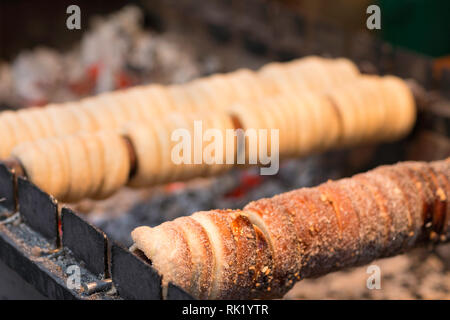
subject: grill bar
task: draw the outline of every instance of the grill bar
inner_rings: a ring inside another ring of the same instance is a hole
[[[117,244],[112,244],[111,267],[112,278],[119,295],[125,299],[136,299],[159,300],[162,298],[161,277],[155,269],[149,264],[126,249]]]
[[[19,177],[17,193],[13,192],[14,174],[3,164],[0,170],[0,185],[4,186],[0,191],[0,196],[8,199],[9,203],[19,202],[19,217],[22,221],[16,231],[13,219],[8,223],[0,224],[0,257],[6,264],[17,272],[27,281],[48,297],[56,299],[118,299],[118,296],[112,296],[104,291],[110,289],[113,283],[121,298],[130,299],[162,299],[161,278],[156,271],[145,261],[128,250],[116,244],[111,245],[111,261],[108,252],[108,238],[103,232],[90,224],[79,215],[67,208],[62,208],[60,221],[57,203],[54,199],[27,180]],[[87,269],[82,272],[90,275],[82,280],[80,288],[75,290],[68,288],[67,275],[55,273],[53,260],[63,255],[72,257],[70,263],[64,263],[63,269],[74,265],[78,267],[83,266]],[[177,299],[190,297],[181,289],[172,284],[168,296]],[[62,246],[59,246],[59,226],[60,222],[62,230]],[[20,244],[25,234],[30,243]],[[111,269],[112,275],[112,283],[108,276]],[[41,262],[35,261],[37,256]]]
[[[96,275],[100,277],[108,277],[107,247],[107,238],[104,233],[82,219],[79,215],[67,208],[63,208],[61,212],[62,238],[62,243],[63,247],[70,249],[74,255],[76,257],[85,263],[87,268]]]
[[[20,246],[5,234],[2,226],[0,226],[0,258],[3,262],[17,273],[27,282],[34,286],[35,288],[46,296],[55,299],[65,299],[70,300],[81,298],[76,292],[67,288],[62,279],[56,276],[50,269],[46,268],[45,264],[33,261],[27,253],[23,251],[23,247]]]
[[[26,179],[19,177],[18,180],[18,202],[21,215],[27,225],[41,234],[56,246],[59,246],[59,234],[58,227],[59,223],[58,206],[56,201],[49,195],[42,191],[37,187]]]

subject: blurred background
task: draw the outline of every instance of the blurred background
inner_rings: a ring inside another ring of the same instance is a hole
[[[396,70],[402,73],[419,74],[425,84],[439,86],[443,71],[450,66],[450,2],[445,0],[380,0],[376,1],[356,0],[317,1],[299,0],[215,0],[206,2],[197,0],[136,0],[132,1],[110,0],[71,1],[67,0],[40,0],[38,5],[35,1],[15,0],[1,0],[0,8],[0,108],[15,108],[71,100],[82,96],[141,83],[158,82],[183,82],[200,75],[243,67],[255,68],[268,60],[287,60],[306,54],[319,54],[327,56],[348,56],[363,63],[368,72],[376,72],[370,63],[379,58],[379,51],[396,56],[404,64],[393,67],[415,70]],[[375,3],[381,8],[382,30],[368,30],[366,8]],[[81,10],[81,30],[69,30],[66,26],[67,6],[77,4]],[[410,52],[424,59],[420,61],[412,59]],[[403,48],[407,51],[395,50],[391,48]]]

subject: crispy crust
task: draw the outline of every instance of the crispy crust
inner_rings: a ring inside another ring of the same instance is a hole
[[[190,217],[182,217],[173,221],[174,225],[178,227],[182,231],[190,249],[192,260],[192,268],[191,285],[188,290],[192,295],[201,299],[206,299],[209,297],[213,279],[212,278],[212,272],[215,266],[214,254],[207,234],[203,227],[196,221]]]
[[[446,204],[447,198],[446,191],[446,180],[443,175],[438,173],[433,167],[429,168],[432,178],[434,181],[438,188],[435,195],[435,210],[433,216],[432,222],[432,226],[434,234],[432,234],[432,239],[443,232],[444,225],[446,216]]]
[[[323,184],[315,188],[296,190],[267,199],[262,199],[251,203],[242,210],[220,210],[196,213],[192,216],[202,227],[186,230],[186,217],[168,223],[191,237],[187,241],[194,265],[185,278],[190,280],[188,287],[183,287],[197,297],[218,298],[279,298],[290,289],[295,282],[305,277],[314,277],[345,267],[365,264],[375,259],[400,253],[425,239],[426,229],[423,223],[428,222],[436,231],[440,231],[438,239],[444,241],[449,233],[450,160],[429,164],[408,162],[391,166],[385,166],[350,178]],[[173,259],[168,263],[162,261],[163,267],[178,270],[184,266],[178,266],[185,258],[180,261]],[[431,185],[439,187],[432,192]],[[199,241],[200,237],[209,241]],[[149,256],[155,256],[154,252],[150,252]],[[140,248],[146,252],[141,243]],[[149,244],[150,249],[155,244]]]
[[[293,286],[292,276],[301,270],[301,248],[299,239],[298,239],[292,222],[293,218],[282,204],[276,202],[269,199],[262,199],[257,201],[249,203],[244,209],[252,223],[259,227],[271,244],[273,261],[274,261],[274,281],[273,290],[284,290]]]
[[[408,213],[408,223],[409,231],[407,243],[405,248],[409,248],[414,246],[420,234],[423,223],[422,220],[422,202],[421,198],[417,196],[417,188],[408,175],[404,175],[399,172],[399,168],[395,168],[386,166],[382,166],[375,170],[382,174],[388,176],[396,185],[403,197],[407,207]]]
[[[235,281],[237,280],[236,265],[236,248],[231,227],[225,216],[222,212],[213,211],[205,212],[198,212],[192,215],[192,218],[198,222],[205,230],[212,245],[215,261],[215,266],[212,275],[212,282],[209,299],[219,299],[227,297],[227,293],[231,291]]]
[[[445,161],[440,161],[432,163],[432,167],[437,173],[443,182],[445,186],[442,193],[439,193],[439,197],[445,208],[445,213],[442,225],[443,225],[442,230],[440,237],[440,241],[444,241],[450,238],[450,163]]]
[[[339,258],[342,253],[342,249],[339,225],[336,213],[330,203],[324,199],[317,187],[312,189],[301,189],[296,198],[303,198],[307,209],[313,217],[312,219],[313,223],[309,230],[313,239],[311,249],[305,252],[305,258],[302,264],[301,274],[301,278],[318,276],[326,273],[332,270],[336,270],[339,266]],[[303,217],[297,216],[297,219]]]
[[[342,267],[356,264],[361,250],[360,246],[362,242],[360,238],[360,220],[358,214],[353,205],[348,194],[337,183],[329,182],[318,186],[321,201],[328,203],[333,209],[336,215],[339,232],[339,247],[337,247],[340,256],[339,259],[339,265],[336,267]]]
[[[227,221],[231,228],[232,233],[236,250],[236,260],[234,265],[237,276],[229,293],[226,298],[231,299],[246,299],[251,293],[251,289],[255,287],[253,276],[252,269],[256,267],[257,261],[257,250],[256,233],[251,222],[245,214],[244,216],[240,210],[230,211],[220,211]]]
[[[423,188],[426,193],[428,201],[427,206],[427,210],[425,211],[424,222],[424,236],[428,238],[431,236],[433,229],[433,218],[435,213],[438,209],[436,205],[437,200],[435,197],[438,191],[438,187],[437,182],[433,177],[428,167],[422,163],[412,162],[407,163],[409,169],[411,170],[421,177],[423,181]]]
[[[419,197],[422,203],[421,208],[421,213],[420,226],[421,224],[420,238],[424,238],[428,236],[429,232],[430,226],[427,226],[433,211],[433,196],[431,192],[427,187],[427,183],[423,177],[420,173],[413,169],[410,163],[406,162],[396,170],[399,172],[407,176],[414,184],[416,188],[418,197]]]
[[[353,177],[360,185],[364,186],[374,200],[377,206],[377,210],[379,213],[380,218],[378,223],[384,226],[384,231],[383,248],[382,252],[380,256],[386,256],[386,250],[390,243],[391,239],[396,236],[393,236],[392,223],[392,219],[388,211],[387,201],[384,197],[380,190],[380,186],[376,184],[370,179],[364,175],[357,175]]]
[[[370,183],[378,188],[379,196],[386,207],[386,212],[388,216],[390,228],[390,236],[389,243],[386,247],[386,256],[391,256],[405,250],[405,244],[407,242],[410,235],[409,226],[409,212],[407,207],[405,198],[401,191],[392,179],[385,175],[379,173],[375,171],[372,171],[364,174],[367,179]]]
[[[299,243],[300,250],[300,254],[297,258],[300,264],[300,269],[295,272],[289,280],[296,281],[300,279],[312,275],[321,265],[320,259],[325,265],[329,262],[333,265],[333,261],[329,260],[327,250],[323,251],[324,255],[320,255],[321,248],[329,244],[327,240],[329,234],[336,230],[335,215],[329,211],[323,210],[325,208],[318,201],[317,193],[312,190],[306,189],[301,189],[277,196],[275,202],[282,204],[291,217]],[[317,237],[319,233],[323,233],[323,243]]]
[[[373,260],[381,255],[386,245],[385,240],[387,237],[387,231],[385,225],[379,222],[384,218],[380,214],[377,203],[369,189],[366,186],[355,179],[345,179],[337,181],[337,183],[341,189],[349,195],[354,208],[359,218],[359,237],[361,241],[359,255],[355,264],[356,265],[363,265]]]
[[[278,296],[276,290],[272,290],[271,284],[273,283],[273,275],[274,265],[272,253],[269,243],[262,231],[257,226],[253,225],[255,233],[257,250],[255,267],[253,271],[253,282],[254,286],[251,290],[251,293],[248,298],[253,299],[265,299],[274,298]]]

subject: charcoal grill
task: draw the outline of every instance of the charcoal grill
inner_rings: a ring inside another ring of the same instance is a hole
[[[244,60],[242,54],[257,61],[286,60],[311,54],[349,57],[361,66],[361,70],[384,74],[389,73],[412,79],[419,108],[418,122],[412,134],[401,142],[332,152],[313,158],[321,163],[316,184],[327,178],[331,170],[335,174],[334,179],[383,164],[407,159],[432,160],[450,156],[450,103],[442,97],[450,97],[450,69],[444,69],[439,83],[432,75],[433,60],[400,48],[395,48],[373,37],[350,34],[334,26],[321,21],[310,21],[304,16],[276,3],[259,0],[247,1],[241,5],[231,6],[228,1],[210,1],[206,3],[195,0],[143,2],[148,16],[160,18],[168,28],[191,35],[205,47],[214,50],[224,44],[235,53],[228,66],[231,70]],[[120,241],[119,237],[109,236],[97,226],[88,221],[86,217],[60,205],[52,196],[45,193],[24,178],[17,177],[15,171],[0,163],[0,260],[44,296],[56,299],[162,299],[161,277],[145,258],[126,249],[129,244]],[[167,299],[193,299],[177,286],[169,284]],[[71,265],[80,269],[81,282],[79,287],[72,287],[69,282]],[[206,187],[200,192],[209,192]]]

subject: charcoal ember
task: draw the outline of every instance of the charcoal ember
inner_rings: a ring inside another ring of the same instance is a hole
[[[298,187],[311,186],[317,174],[316,163],[313,158],[308,158],[300,160],[298,159],[288,161],[282,164],[279,174],[280,177],[285,184],[288,189],[292,189]]]
[[[300,159],[296,159],[288,161],[281,167],[279,175],[285,184],[287,189],[295,189],[303,187],[311,187],[319,184],[329,179],[337,179],[343,176],[343,166],[336,166],[336,161],[328,159],[328,156],[319,156],[315,155]],[[338,161],[338,157],[331,157]]]
[[[237,185],[239,184],[239,170],[234,170],[227,174],[217,177],[214,181],[211,186],[211,192],[215,195],[221,195],[225,194],[230,191]]]
[[[249,193],[247,197],[248,200],[247,203],[256,200],[260,198],[265,198],[272,197],[277,194],[284,192],[286,189],[283,184],[281,180],[277,179],[268,179],[268,180],[261,184],[258,188],[251,191]]]
[[[155,50],[156,50],[157,43],[154,39],[153,35],[148,33],[139,34],[138,37],[130,54],[128,63],[129,67],[134,69],[138,72],[149,72],[155,68],[156,66]]]
[[[180,50],[179,46],[175,43],[170,41],[157,39],[157,42],[155,54],[156,63],[161,68],[162,74],[170,74],[170,79],[166,82],[177,83],[183,83],[201,75],[202,73],[195,62],[192,59],[192,54],[185,50]]]
[[[103,17],[95,16],[88,22],[89,27],[83,34],[81,41],[66,52],[57,52],[50,48],[42,47],[22,52],[10,63],[0,63],[0,107],[5,108],[18,108],[33,105],[42,105],[53,102],[71,101],[102,92],[120,89],[133,85],[149,83],[182,83],[205,74],[216,73],[221,65],[212,59],[205,59],[205,54],[201,50],[185,40],[185,38],[169,31],[159,34],[152,30],[144,29],[144,16],[142,10],[135,6],[126,6],[117,12]]]
[[[59,53],[53,50],[45,48],[38,48],[30,52],[22,52],[15,60],[12,65],[12,70],[14,85],[14,90],[19,98],[27,104],[36,105],[45,104],[48,100],[52,93],[64,77],[64,69],[62,57]]]

